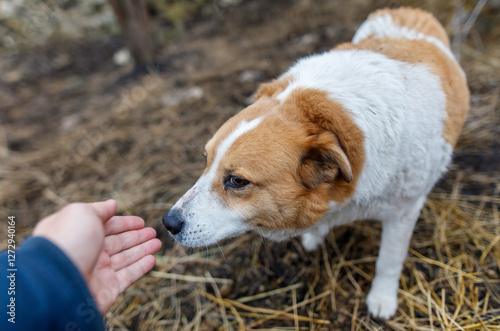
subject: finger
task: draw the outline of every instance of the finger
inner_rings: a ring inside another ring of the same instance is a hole
[[[114,235],[106,236],[104,243],[104,250],[111,256],[115,255],[115,254],[133,247],[145,242],[156,237],[156,231],[152,228],[147,227],[139,230],[129,231]]]
[[[143,243],[116,254],[111,257],[111,261],[113,269],[117,271],[131,265],[142,258],[147,255],[153,254],[159,251],[161,247],[161,241],[155,238]]]
[[[90,203],[89,204],[89,205],[103,222],[105,222],[115,215],[117,208],[117,202],[112,199],[108,199],[110,200],[105,201]]]
[[[135,216],[114,216],[108,221],[104,224],[105,236],[114,235],[120,233],[132,230],[136,230],[144,228],[144,221],[142,218]]]
[[[148,255],[143,257],[139,260],[125,268],[124,268],[117,272],[116,276],[120,287],[120,293],[122,293],[132,284],[143,276],[152,269],[155,264],[155,259],[153,255]]]

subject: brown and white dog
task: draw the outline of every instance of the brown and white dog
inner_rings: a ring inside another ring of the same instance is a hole
[[[397,294],[400,275],[414,226],[428,194],[448,166],[469,107],[469,94],[464,74],[449,48],[449,41],[444,29],[432,15],[419,9],[401,8],[379,10],[370,15],[357,32],[351,43],[342,44],[328,52],[301,59],[279,78],[260,87],[254,103],[226,122],[205,146],[206,169],[194,186],[163,216],[163,223],[177,241],[186,246],[205,246],[252,229],[258,230],[262,235],[279,240],[300,234],[306,250],[314,250],[319,246],[331,227],[362,219],[374,219],[382,222],[381,242],[374,280],[367,298],[368,309],[375,317],[390,318],[397,310]]]

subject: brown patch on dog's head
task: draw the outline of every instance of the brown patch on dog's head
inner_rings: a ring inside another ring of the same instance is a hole
[[[329,210],[329,201],[345,202],[354,194],[356,183],[362,169],[364,158],[362,133],[342,107],[328,99],[325,93],[309,89],[300,89],[292,92],[284,102],[280,103],[274,98],[267,97],[258,99],[256,103],[244,110],[224,124],[207,146],[210,167],[210,154],[215,154],[220,144],[244,121],[248,122],[257,118],[262,118],[258,125],[234,141],[219,164],[211,188],[221,200],[226,207],[245,215],[246,221],[251,226],[272,229],[302,229],[312,226]],[[242,187],[233,187],[226,182],[234,176],[249,182]]]

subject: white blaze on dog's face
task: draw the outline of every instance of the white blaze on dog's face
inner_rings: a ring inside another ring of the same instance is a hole
[[[255,103],[227,121],[207,144],[205,149],[206,169],[194,186],[163,217],[164,224],[178,242],[187,246],[204,246],[251,229],[260,229],[261,233],[270,235],[277,230],[295,231],[309,227],[319,220],[328,209],[329,200],[345,201],[353,191],[353,172],[357,175],[361,169],[357,163],[354,168],[339,141],[339,137],[310,120],[307,108],[325,96],[317,91],[292,94],[284,103],[266,94],[265,85],[263,95]],[[358,163],[354,153],[351,157]]]

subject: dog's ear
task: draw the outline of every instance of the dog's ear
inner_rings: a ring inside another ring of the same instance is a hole
[[[349,113],[341,104],[330,99],[326,92],[313,89],[297,89],[285,101],[283,107],[290,107],[290,114],[298,111],[303,116],[302,121],[309,129],[309,134],[313,134],[306,141],[304,154],[299,169],[299,177],[305,187],[312,188],[322,182],[329,182],[336,180],[336,191],[339,196],[348,196],[354,192],[354,187],[364,165],[364,137],[363,133],[351,117]]]
[[[353,182],[353,175],[351,165],[336,136],[330,132],[326,131],[318,135],[310,137],[309,145],[306,152],[301,159],[298,169],[298,178],[302,185],[308,189],[313,189],[321,183],[331,183],[341,178],[347,183]]]

